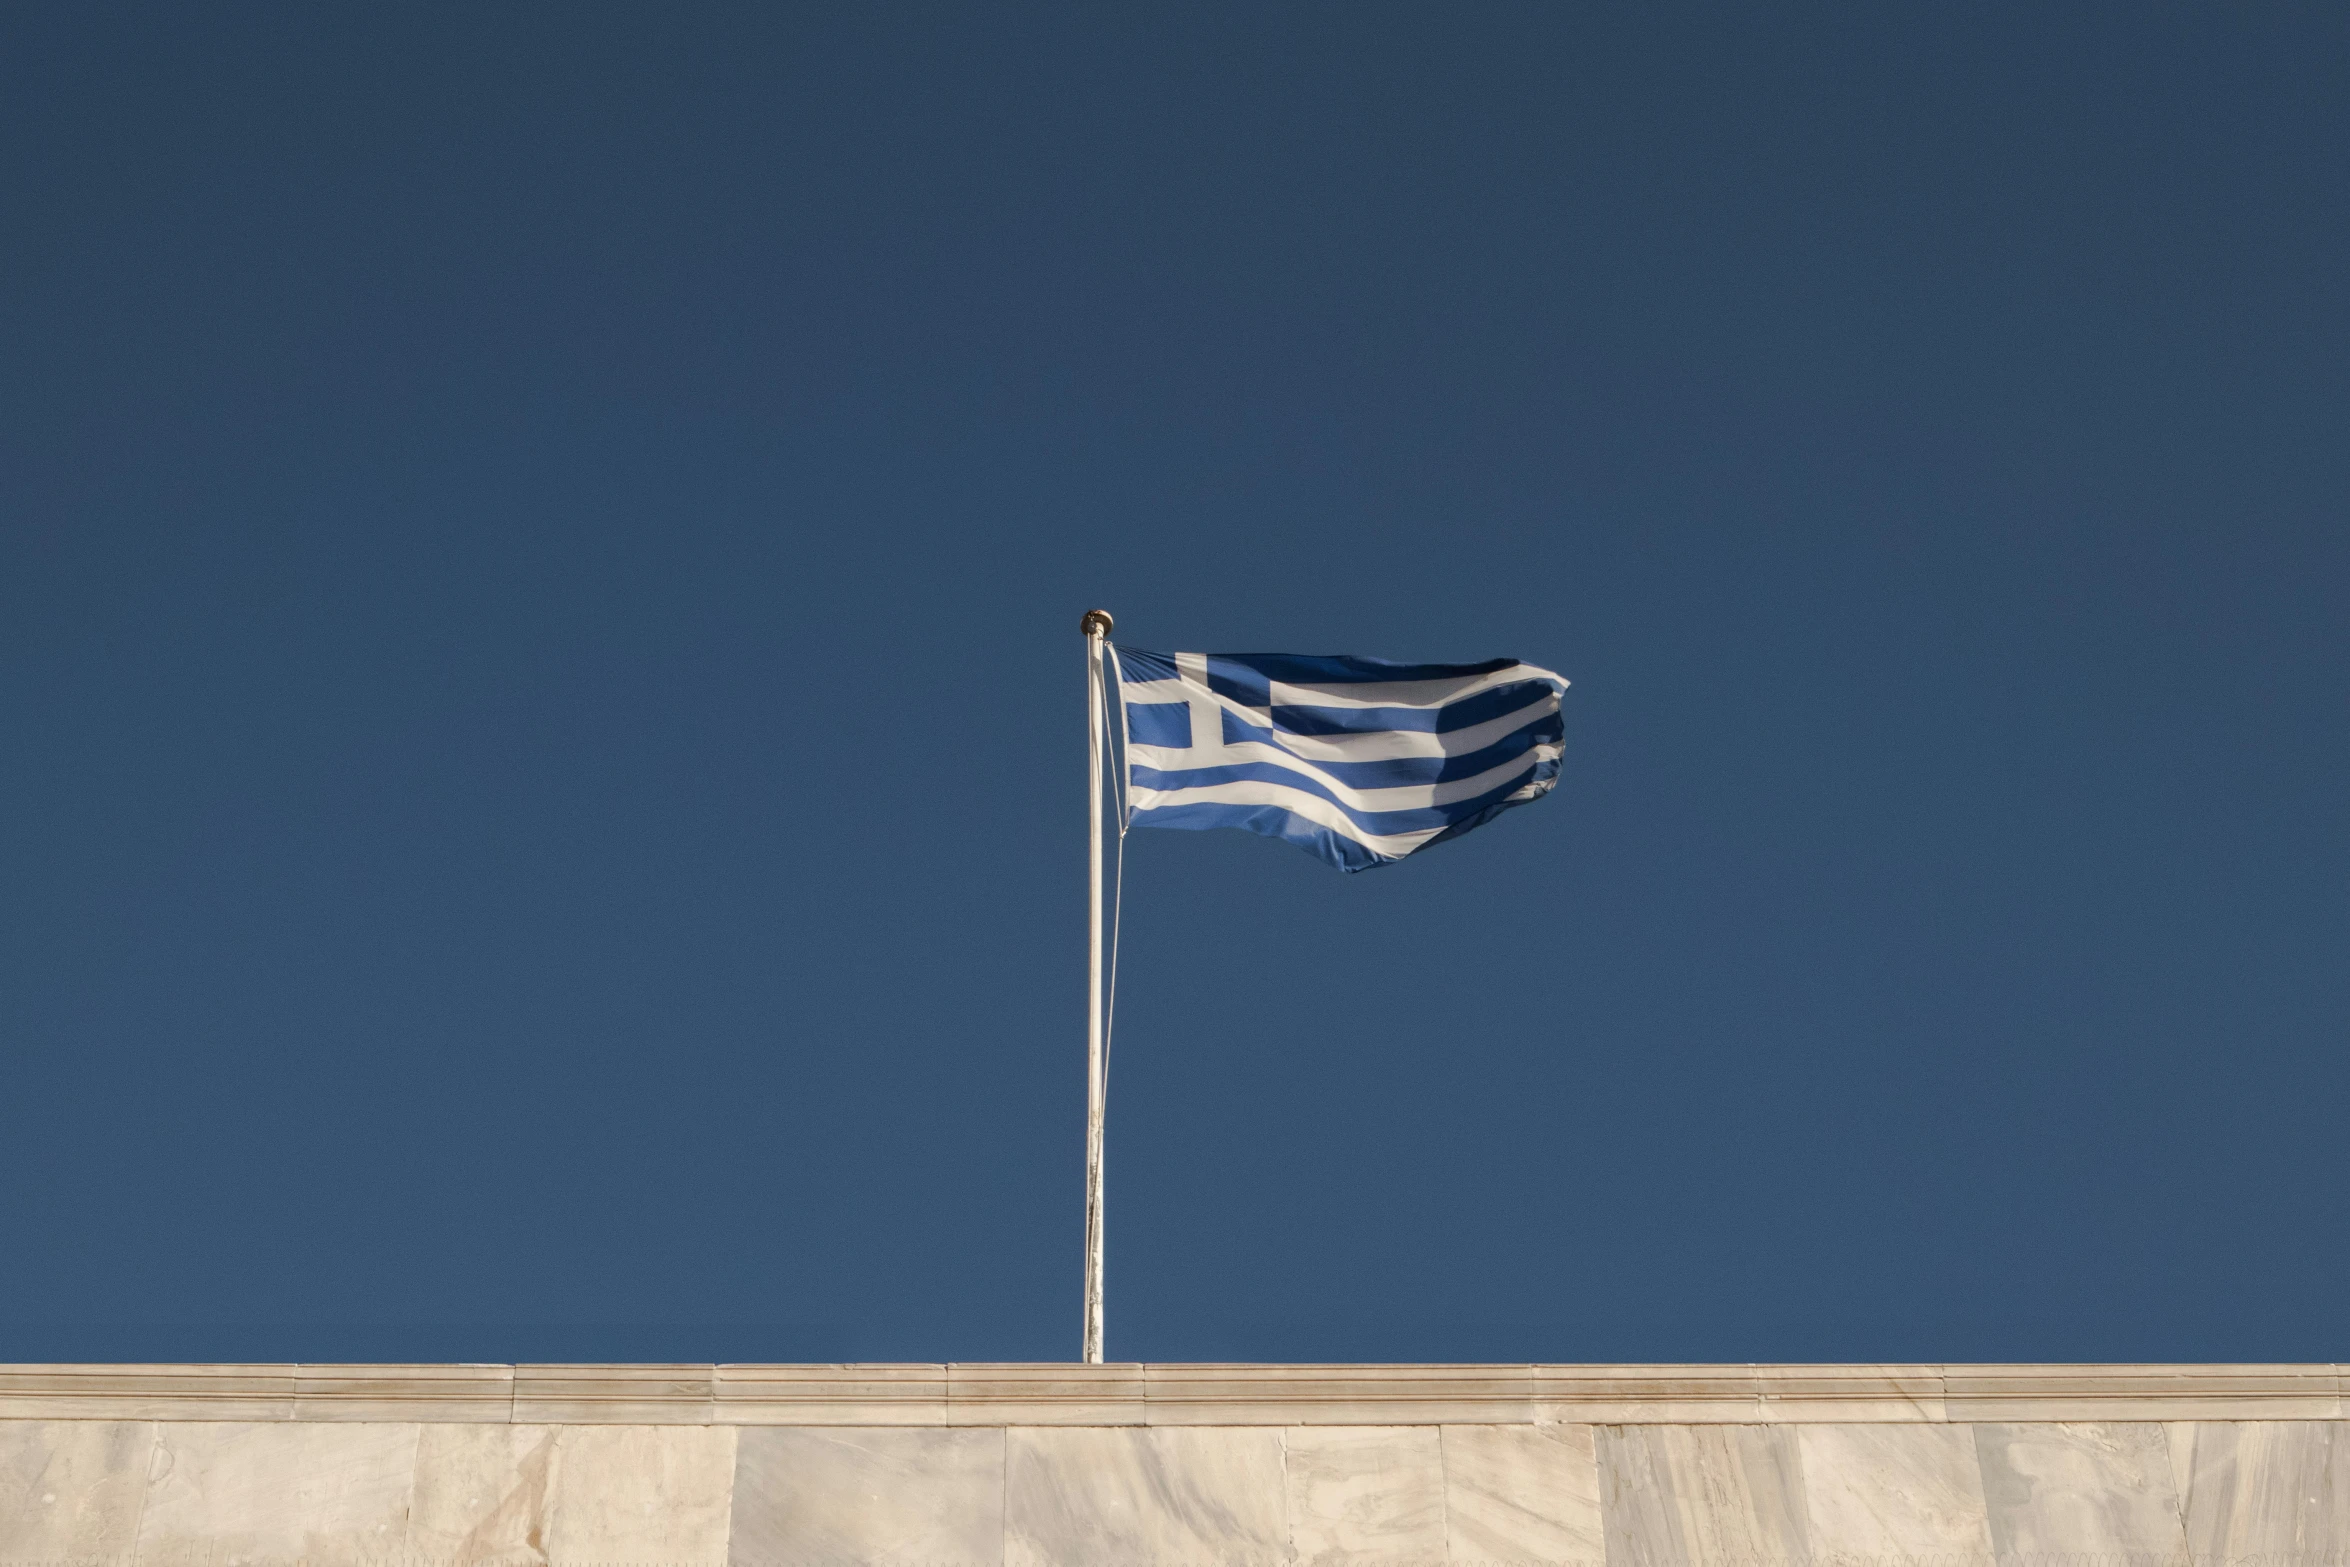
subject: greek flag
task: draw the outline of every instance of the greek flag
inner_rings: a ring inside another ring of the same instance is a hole
[[[1559,774],[1563,729],[1560,700],[1569,682],[1548,671],[1505,658],[1464,665],[1404,664],[1350,656],[1169,654],[1114,647],[1124,723],[1130,825],[1175,828],[1237,827],[1290,841],[1348,873],[1386,864],[1462,834],[1551,790]]]

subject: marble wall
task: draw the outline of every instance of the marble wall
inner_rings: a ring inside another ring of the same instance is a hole
[[[1113,1426],[788,1426],[89,1421],[0,1421],[0,1562],[313,1563],[987,1563],[994,1567],[1232,1564],[1576,1563],[1594,1567],[2182,1567],[2350,1567],[2350,1422],[2307,1421],[1912,1424]]]
[[[737,1432],[731,1427],[575,1427],[374,1423],[0,1422],[0,1561],[123,1560],[199,1563],[436,1561],[723,1562],[726,1558]]]

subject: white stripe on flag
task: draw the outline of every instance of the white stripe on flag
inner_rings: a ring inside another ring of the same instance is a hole
[[[1471,677],[1377,683],[1327,683],[1299,684],[1270,682],[1270,705],[1340,708],[1438,708],[1486,690],[1532,680],[1559,680],[1551,672],[1519,663],[1505,669]]]
[[[1132,793],[1138,810],[1193,804],[1275,805],[1309,821],[1332,830],[1380,854],[1400,858],[1445,829],[1438,827],[1391,835],[1369,834],[1353,822],[1339,807],[1317,795],[1287,785],[1249,780],[1161,792],[1137,786]]]
[[[1257,763],[1278,766],[1319,781],[1344,803],[1358,810],[1380,811],[1427,808],[1477,798],[1542,761],[1556,759],[1561,754],[1558,746],[1537,744],[1528,751],[1480,774],[1439,783],[1366,788],[1347,785],[1322,769],[1263,743],[1248,742],[1226,747],[1217,766]],[[1133,763],[1165,772],[1178,773],[1201,766],[1192,750],[1138,744],[1130,748]],[[1197,788],[1178,784],[1154,791],[1163,802],[1173,803]]]

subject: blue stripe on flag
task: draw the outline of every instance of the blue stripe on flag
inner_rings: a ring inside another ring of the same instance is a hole
[[[1314,760],[1312,766],[1352,788],[1387,787],[1444,782],[1475,776],[1542,742],[1556,743],[1563,738],[1563,719],[1553,711],[1475,751],[1445,756],[1416,756],[1367,761]],[[1224,738],[1228,745],[1252,741],[1279,746],[1282,730],[1250,724],[1227,710],[1223,715]],[[1176,746],[1188,745],[1188,726],[1161,731],[1174,734]],[[1142,739],[1139,727],[1134,733],[1138,744],[1168,743]],[[1139,704],[1128,707],[1129,714],[1141,714],[1146,708]]]
[[[1195,830],[1234,827],[1290,842],[1344,871],[1353,872],[1392,862],[1352,839],[1317,827],[1278,805],[1175,804],[1135,815],[1133,826]]]
[[[1378,707],[1350,708],[1281,705],[1270,708],[1273,727],[1287,733],[1305,735],[1331,735],[1387,730],[1407,730],[1443,733],[1473,726],[1521,709],[1549,689],[1545,683],[1528,681],[1490,689],[1437,708]]]

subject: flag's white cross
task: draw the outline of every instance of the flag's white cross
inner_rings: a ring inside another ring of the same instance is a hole
[[[1190,718],[1190,755],[1186,758],[1187,766],[1200,767],[1224,765],[1254,759],[1235,748],[1227,747],[1223,735],[1222,713],[1229,706],[1262,727],[1270,727],[1270,711],[1244,708],[1217,695],[1208,686],[1207,655],[1200,653],[1177,653],[1174,659]]]

